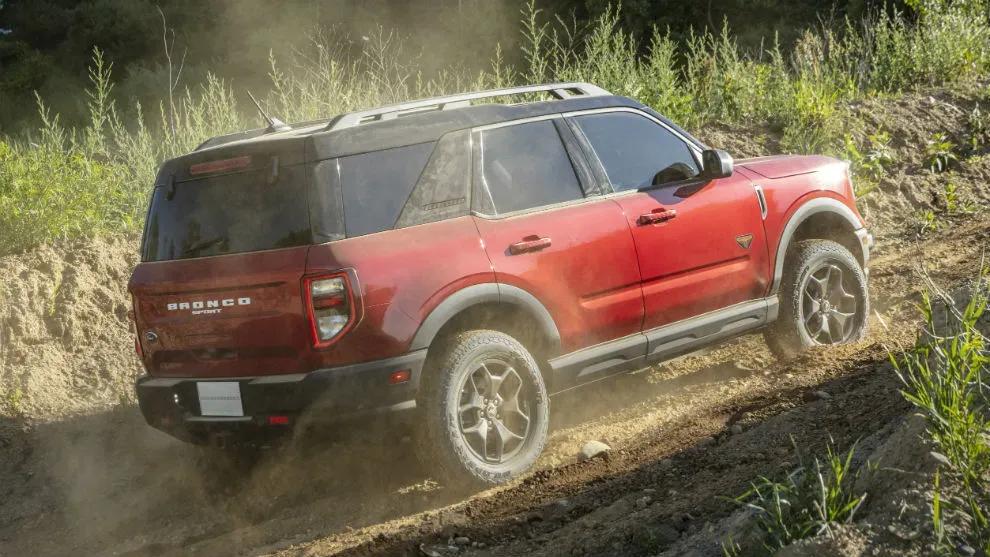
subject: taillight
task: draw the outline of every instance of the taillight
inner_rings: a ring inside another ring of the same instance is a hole
[[[314,342],[315,347],[324,347],[329,345],[352,325],[354,318],[354,305],[348,277],[344,274],[339,274],[323,277],[316,277],[305,279],[304,287]]]

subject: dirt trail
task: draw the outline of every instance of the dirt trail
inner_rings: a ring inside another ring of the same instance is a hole
[[[757,335],[702,354],[554,399],[554,431],[537,471],[514,485],[464,498],[431,482],[412,456],[408,446],[377,431],[354,432],[349,439],[304,439],[262,466],[236,495],[210,501],[196,479],[194,450],[146,428],[136,410],[128,406],[83,418],[41,426],[30,434],[34,441],[75,439],[58,447],[57,462],[74,463],[57,473],[39,470],[22,486],[27,490],[47,484],[73,486],[67,495],[52,497],[32,514],[12,511],[11,505],[44,498],[5,498],[0,536],[0,555],[61,555],[69,551],[98,555],[227,555],[275,553],[282,555],[406,555],[422,544],[443,546],[455,532],[487,547],[471,547],[462,554],[495,555],[542,554],[647,554],[664,548],[673,536],[697,535],[733,509],[717,497],[739,494],[754,476],[784,470],[795,463],[790,436],[805,450],[820,450],[830,435],[840,447],[884,428],[901,417],[907,408],[887,365],[884,346],[913,341],[919,281],[911,272],[923,261],[940,284],[955,284],[975,276],[982,248],[990,244],[990,217],[975,217],[954,230],[941,232],[919,242],[880,242],[871,272],[871,296],[889,331],[874,317],[867,343],[814,353],[788,365],[776,364]],[[608,458],[576,463],[578,447],[591,439],[604,440],[614,448]],[[830,399],[807,401],[814,390],[830,393]],[[743,432],[729,433],[738,424]]]

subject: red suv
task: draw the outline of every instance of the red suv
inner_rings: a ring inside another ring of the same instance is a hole
[[[551,395],[762,329],[773,352],[786,358],[814,345],[850,342],[863,338],[868,310],[866,271],[872,239],[856,209],[846,163],[820,156],[785,156],[733,161],[642,104],[585,83],[568,83],[490,91],[425,100],[293,125],[282,124],[210,139],[191,153],[164,163],[156,181],[142,242],[142,259],[130,281],[137,327],[137,348],[148,374],[136,381],[141,408],[149,424],[191,443],[235,445],[276,437],[302,425],[385,413],[409,416],[425,463],[449,481],[477,485],[501,484],[531,468],[545,444]],[[496,97],[545,101],[485,105]]]

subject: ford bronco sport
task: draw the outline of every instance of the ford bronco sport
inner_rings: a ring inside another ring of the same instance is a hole
[[[293,125],[281,124],[210,139],[191,153],[164,163],[154,186],[138,264],[130,282],[139,352],[147,374],[136,381],[140,405],[148,424],[190,443],[237,445],[284,434],[303,424],[382,414],[410,416],[423,462],[448,481],[478,486],[504,483],[529,469],[544,447],[552,395],[760,330],[778,356],[790,357],[811,346],[856,341],[864,336],[869,303],[865,276],[873,240],[855,206],[847,164],[821,156],[779,156],[736,161],[723,151],[710,149],[666,118],[633,100],[579,82],[498,90],[424,100]],[[493,104],[496,97],[532,102]]]

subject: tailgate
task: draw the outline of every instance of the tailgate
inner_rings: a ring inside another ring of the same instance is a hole
[[[304,358],[311,349],[308,315],[304,310],[300,281],[305,271],[308,245],[287,249],[141,264],[135,270],[129,287],[135,302],[136,321],[145,364],[151,375],[173,377],[237,377],[305,372]]]

